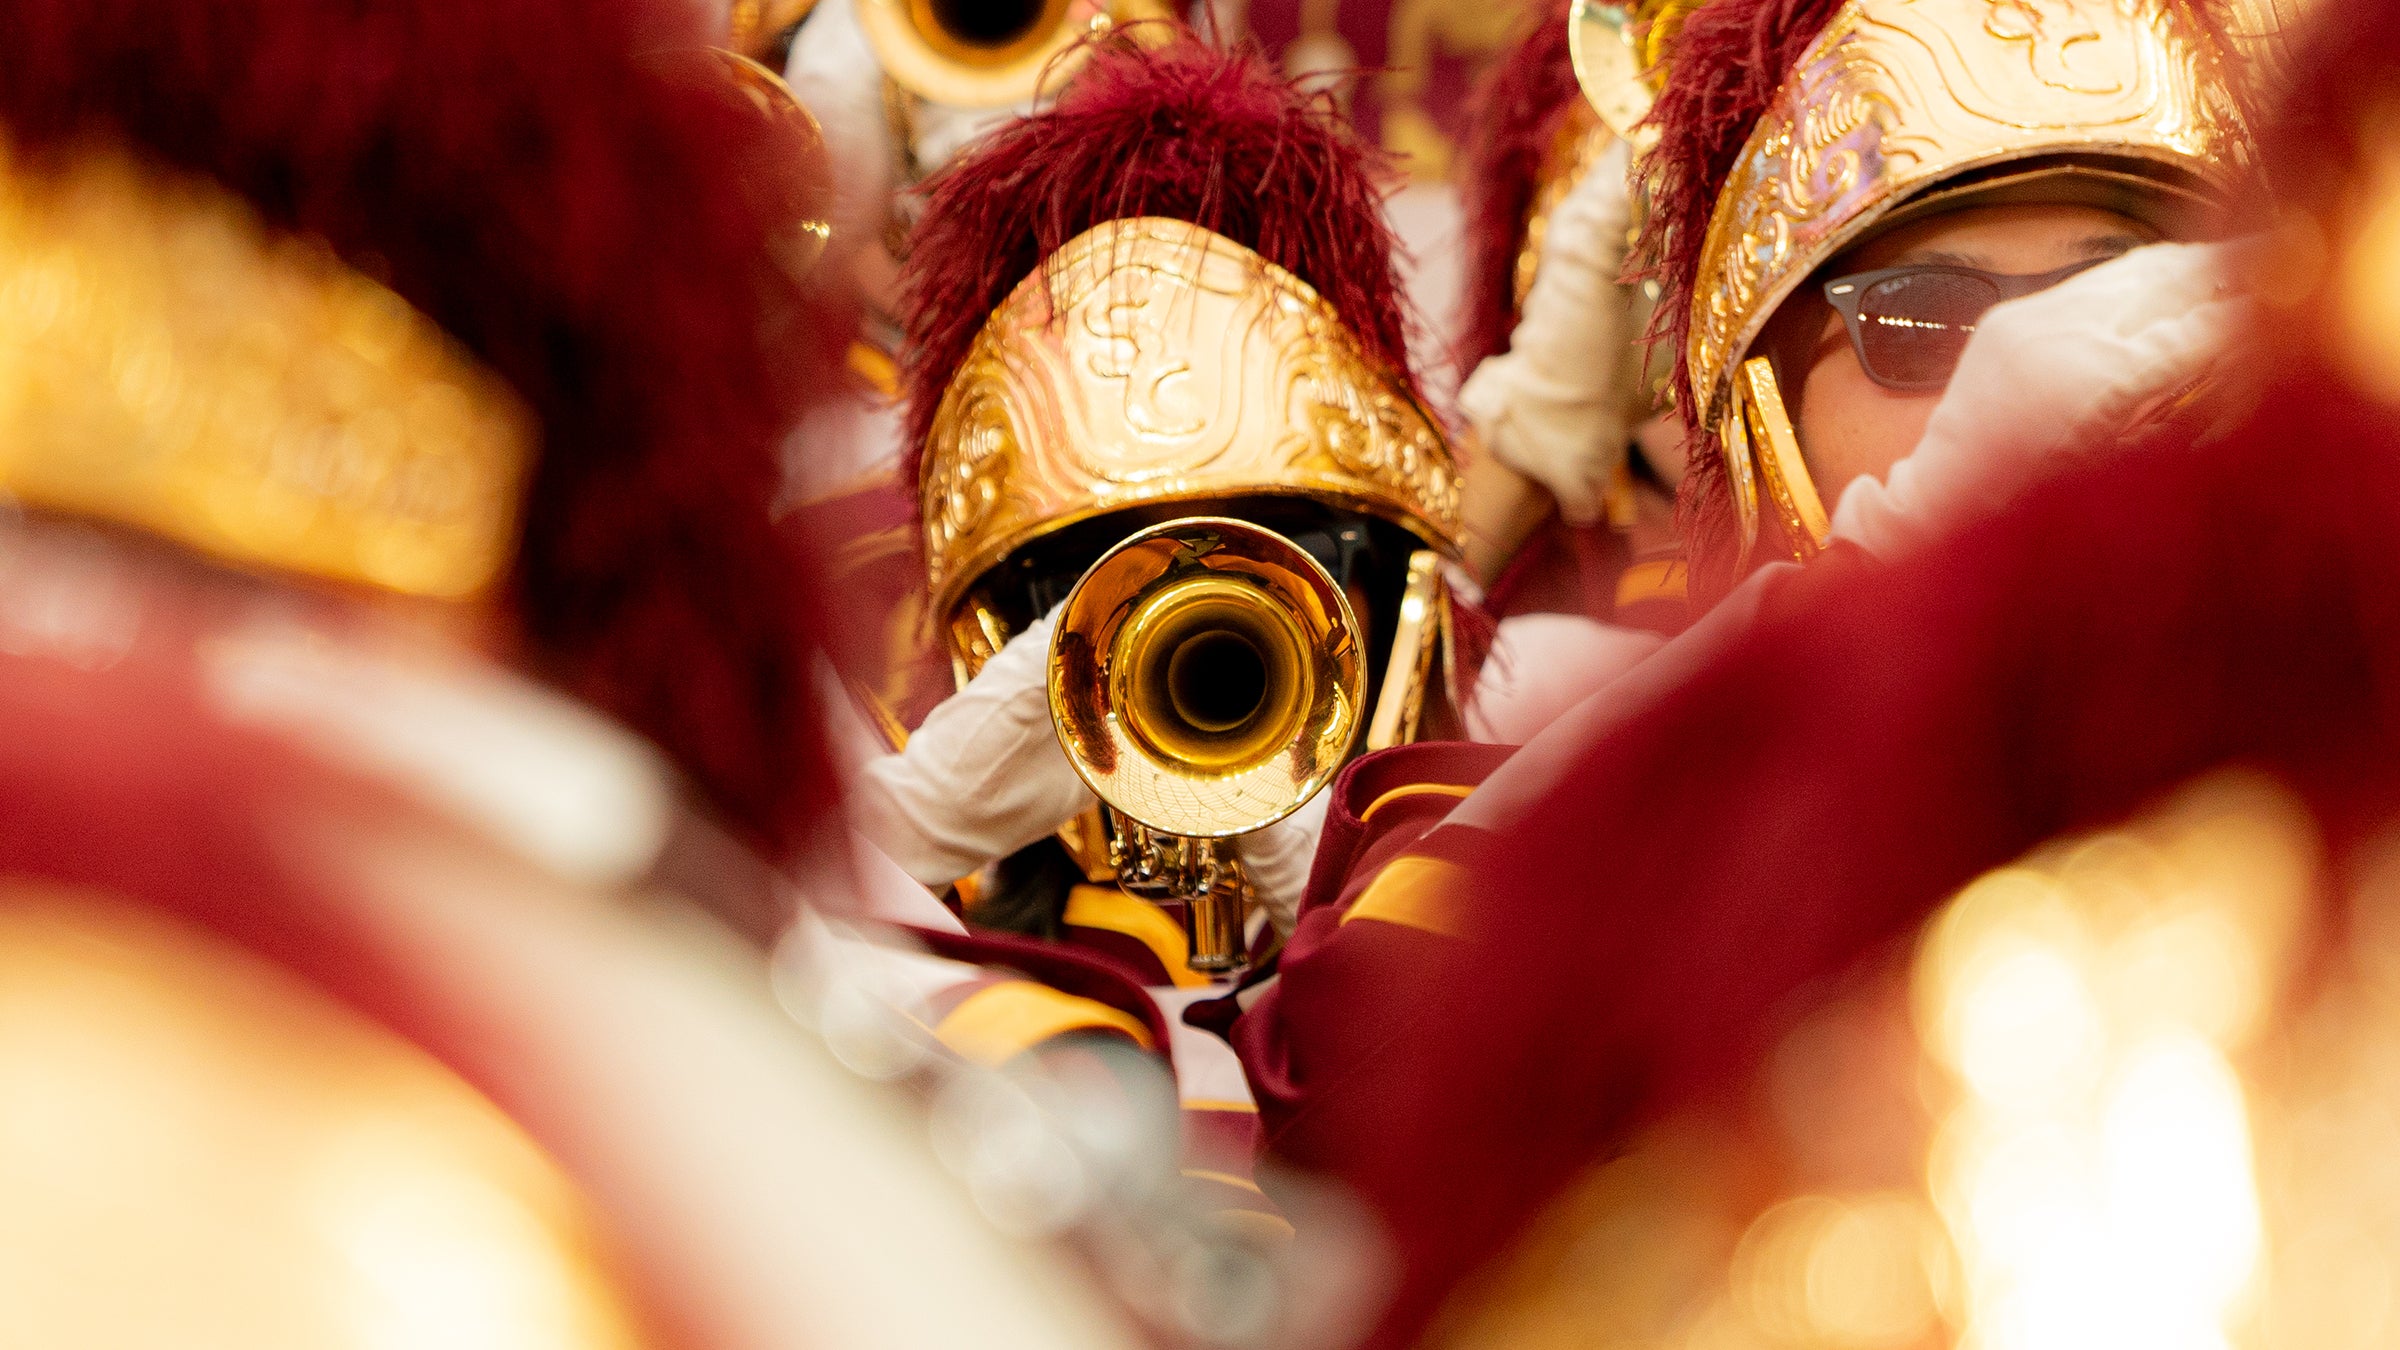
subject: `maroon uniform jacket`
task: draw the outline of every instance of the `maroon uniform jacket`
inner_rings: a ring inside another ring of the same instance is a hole
[[[2265,768],[2313,807],[2338,856],[2400,804],[2400,360],[2354,322],[2362,302],[2400,313],[2400,279],[2385,252],[2357,248],[2368,92],[2400,84],[2400,15],[2377,14],[2300,57],[2310,77],[2278,140],[2295,155],[2281,207],[2332,247],[2282,289],[2273,325],[2256,336],[2274,376],[2262,402],[2229,428],[2198,435],[2183,427],[2061,473],[2002,515],[1891,569],[1833,555],[1800,573],[1757,627],[1671,694],[1573,755],[1505,831],[1437,829],[1397,857],[1330,846],[1317,898],[1374,893],[1357,869],[1444,869],[1442,919],[1459,937],[1405,948],[1391,925],[1339,921],[1338,898],[1304,918],[1279,990],[1253,1008],[1271,1019],[1236,1031],[1275,1115],[1269,1139],[1289,1157],[1345,1181],[1390,1228],[1405,1270],[1378,1344],[1402,1344],[1585,1163],[1606,1155],[1642,1123],[1745,1077],[1796,994],[1909,932],[1954,889],[2049,838],[2118,821],[2196,775],[2225,764]]]

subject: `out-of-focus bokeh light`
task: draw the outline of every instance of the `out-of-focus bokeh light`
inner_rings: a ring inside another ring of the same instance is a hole
[[[1713,1104],[1660,1123],[1570,1193],[1436,1338],[1450,1345],[1642,1347],[1646,1350],[2363,1350],[2400,1343],[2400,834],[2329,867],[2314,819],[2291,793],[2255,776],[2224,774],[2198,782],[2128,827],[2055,844],[1978,880],[1941,909],[1903,960],[1869,964],[1792,1027],[1746,1104]]]
[[[2290,800],[2251,779],[2223,779],[2196,788],[2144,826],[2052,850],[1969,886],[1932,926],[1915,963],[1916,1007],[1927,1053],[1957,1079],[1931,1149],[1926,1176],[1966,1275],[1959,1340],[1986,1350],[2147,1345],[2205,1348],[2234,1345],[2259,1293],[2263,1234],[2252,1141],[2252,1099],[2233,1063],[2279,997],[2317,853],[2309,822]]]
[[[421,1051],[284,972],[172,920],[84,897],[19,891],[0,898],[0,1080],[12,1087],[0,1100],[0,1344],[106,1350],[173,1345],[240,1346],[247,1350],[612,1350],[644,1342],[574,1185],[528,1136],[473,1088]]]
[[[1734,1285],[1753,1325],[1786,1344],[1900,1347],[1918,1344],[1938,1320],[1937,1287],[1947,1262],[1937,1221],[1920,1199],[1902,1194],[1878,1194],[1845,1199],[1809,1195],[1771,1207],[1749,1229],[1735,1255]]]
[[[2365,208],[2354,217],[2355,234],[2341,251],[2347,263],[2330,278],[2339,321],[2337,352],[2361,390],[2390,404],[2400,405],[2400,353],[2389,337],[2400,322],[2400,124],[2400,118],[2388,105],[2382,111],[2379,128],[2364,143],[2380,147],[2380,154],[2371,166]]]

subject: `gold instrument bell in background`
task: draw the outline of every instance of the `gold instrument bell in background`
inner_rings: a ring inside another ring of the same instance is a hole
[[[1316,559],[1271,530],[1224,517],[1190,517],[1147,528],[1126,539],[1087,570],[1062,606],[1052,636],[1048,697],[1055,728],[1075,769],[1105,805],[1111,865],[1130,894],[1185,903],[1192,969],[1214,974],[1242,964],[1249,888],[1238,859],[1220,851],[1219,841],[1267,827],[1289,815],[1329,782],[1357,738],[1365,695],[1363,634],[1340,588]]]
[[[1685,15],[1696,6],[1695,0],[1641,0],[1637,3],[1609,3],[1604,0],[1575,0],[1569,15],[1570,60],[1581,91],[1604,125],[1638,151],[1647,152],[1657,141],[1656,129],[1642,125],[1656,98],[1663,75],[1666,48]]]
[[[860,23],[885,73],[902,88],[930,102],[955,107],[996,107],[1031,101],[1042,89],[1061,86],[1079,62],[1074,54],[1079,40],[1125,23],[1171,18],[1174,10],[1162,0],[858,0]]]
[[[727,48],[740,55],[763,62],[774,59],[787,33],[803,21],[814,8],[816,0],[730,0],[727,16]]]

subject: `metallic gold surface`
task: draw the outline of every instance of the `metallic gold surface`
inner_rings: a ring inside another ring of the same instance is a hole
[[[704,54],[761,117],[780,125],[799,153],[820,167],[810,178],[831,178],[822,126],[779,73],[743,52],[710,48]],[[796,219],[789,219],[772,244],[776,263],[795,280],[809,277],[830,241],[829,196],[802,205]],[[848,363],[855,370],[861,362],[853,356]],[[799,12],[813,6],[814,0],[808,0]]]
[[[1100,812],[1107,826],[1110,860],[1119,887],[1128,894],[1151,900],[1181,902],[1186,966],[1191,971],[1210,976],[1233,972],[1246,965],[1246,917],[1253,890],[1239,859],[1221,847],[1220,841],[1157,832],[1106,807]]]
[[[1411,742],[1417,735],[1437,649],[1444,630],[1449,591],[1442,583],[1438,556],[1427,549],[1411,554],[1399,604],[1398,621],[1374,711],[1369,720],[1365,749],[1372,752]]]
[[[881,67],[899,88],[935,104],[965,108],[996,107],[1027,102],[1046,92],[1053,93],[1071,77],[1085,50],[1078,42],[1122,24],[1171,18],[1173,12],[1159,0],[858,0],[858,18]],[[980,38],[958,21],[971,14],[986,30]]]
[[[1646,77],[1648,66],[1636,27],[1636,6],[1592,0],[1576,0],[1568,17],[1570,60],[1588,105],[1608,129],[1645,152],[1657,140],[1655,130],[1640,127],[1655,100],[1656,90]]]
[[[199,1345],[291,1350],[351,1345],[389,1350],[603,1350],[646,1343],[608,1268],[582,1198],[556,1165],[511,1121],[445,1066],[284,971],[158,914],[95,897],[0,881],[0,1316],[8,1344],[100,1350]]]
[[[2058,840],[1971,883],[1924,925],[1910,949],[1867,960],[1791,1004],[1751,1078],[1659,1118],[1560,1190],[1542,1219],[1462,1296],[1428,1346],[1524,1347],[2053,1350],[2073,1344],[2381,1350],[2400,1328],[2388,1273],[2400,1247],[2400,1170],[2388,1145],[2400,1086],[2391,823],[2377,831],[2371,864],[2329,866],[2322,831],[2303,798],[2274,780],[2220,771],[2100,833]]]
[[[1209,840],[1244,834],[1281,820],[1326,784],[1346,759],[1364,709],[1363,638],[1342,591],[1314,559],[1270,530],[1226,518],[1192,517],[1138,532],[1093,565],[1070,594],[1053,625],[1048,697],[1060,740],[1080,777],[1116,812],[1154,831]],[[1230,707],[1203,696],[1224,692],[1220,671],[1244,664],[1259,677]],[[1240,659],[1209,666],[1222,648]]]
[[[1736,568],[1745,565],[1757,538],[1760,509],[1760,489],[1756,450],[1753,446],[1748,418],[1730,415],[1719,429],[1719,445],[1725,459],[1739,534],[1739,556]]]
[[[1250,887],[1237,859],[1226,859],[1225,870],[1186,901],[1186,930],[1189,940],[1188,967],[1203,974],[1230,974],[1247,964],[1246,928]]]
[[[2248,136],[2227,84],[2226,54],[2163,0],[1849,0],[1796,68],[1754,131],[1716,204],[1693,291],[1688,358],[1701,424],[1730,444],[1735,375],[1773,312],[1807,277],[1906,202],[1966,173],[2062,155],[2188,193],[2223,183],[2251,158]]]
[[[1455,551],[1459,485],[1449,446],[1398,375],[1371,360],[1331,308],[1305,283],[1244,247],[1180,220],[1141,218],[1108,222],[1061,247],[997,309],[953,379],[928,438],[920,487],[933,612],[954,625],[962,596],[985,571],[1024,546],[1070,524],[1134,506],[1261,496],[1297,496],[1367,512],[1401,525],[1445,553]]]
[[[1665,53],[1685,15],[1697,7],[1701,0],[1637,0],[1633,3],[1608,3],[1603,0],[1576,0],[1568,15],[1570,62],[1588,104],[1608,128],[1643,152],[1656,142],[1656,131],[1639,126],[1651,109],[1664,76]]]
[[[0,143],[0,492],[26,505],[142,529],[227,560],[427,596],[466,597],[487,588],[507,564],[533,445],[532,424],[509,390],[399,296],[344,265],[317,243],[272,233],[236,198],[206,181],[141,164],[117,152],[90,148],[57,172],[22,164]]]
[[[2346,234],[2331,244],[2332,260],[2324,261],[2328,246],[2322,228],[2304,227],[2313,233],[2304,246],[2286,250],[2289,254],[2314,253],[2329,283],[2334,308],[2333,354],[2340,369],[2361,392],[2400,409],[2400,345],[2393,340],[2400,323],[2400,142],[2393,135],[2400,127],[2386,125],[2376,154],[2368,165],[2357,208],[2342,222],[2328,222]],[[2310,277],[2311,287],[2328,282]]]
[[[1118,884],[1133,896],[1182,903],[1190,969],[1214,975],[1239,970],[1246,958],[1245,917],[1252,889],[1238,859],[1218,841],[1272,825],[1329,783],[1356,739],[1364,699],[1363,636],[1340,588],[1312,557],[1270,530],[1226,518],[1190,517],[1139,531],[1092,565],[1059,608],[1046,684],[1054,727],[1073,767],[1101,800],[1108,863]]]
[[[735,52],[755,60],[765,60],[772,54],[783,34],[804,20],[815,6],[816,0],[731,0],[728,17],[728,46]]]
[[[2223,21],[2228,35],[2234,42],[2245,63],[2262,71],[2271,103],[2282,82],[2290,77],[2292,36],[2323,0],[2225,0]]]
[[[1762,356],[1744,362],[1740,375],[1738,416],[1744,423],[1750,454],[1758,475],[1761,499],[1771,510],[1794,561],[1806,562],[1822,551],[1830,536],[1830,525],[1822,500],[1803,457],[1770,361]]]

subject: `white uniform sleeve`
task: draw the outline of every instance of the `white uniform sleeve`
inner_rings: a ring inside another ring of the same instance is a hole
[[[1546,229],[1541,262],[1507,352],[1482,361],[1460,389],[1460,404],[1486,451],[1551,491],[1565,520],[1578,526],[1599,520],[1605,491],[1627,448],[1624,347],[1633,340],[1627,294],[1616,283],[1626,252],[1632,211],[1626,146],[1614,142],[1553,211]]]
[[[1326,787],[1282,821],[1236,840],[1235,848],[1252,883],[1254,895],[1277,931],[1288,936],[1296,920],[1297,908],[1304,895],[1332,792]]]
[[[1057,742],[1044,687],[1052,622],[1046,617],[1011,639],[966,687],[934,709],[899,753],[880,756],[863,765],[848,800],[853,826],[919,883],[937,888],[1048,835],[1095,802]]]

